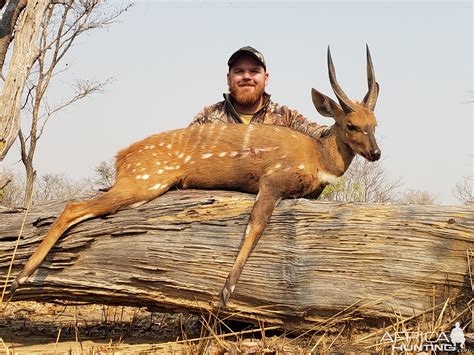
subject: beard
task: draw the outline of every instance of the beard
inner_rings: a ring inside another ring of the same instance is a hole
[[[246,106],[247,105],[252,105],[256,103],[260,100],[265,91],[265,87],[263,84],[259,85],[255,85],[254,87],[247,86],[242,87],[235,84],[229,86],[229,90],[231,95],[238,104]]]

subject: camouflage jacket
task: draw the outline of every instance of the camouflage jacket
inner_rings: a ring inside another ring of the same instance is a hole
[[[271,101],[269,94],[265,93],[265,103],[261,109],[253,115],[250,123],[255,124],[271,124],[289,127],[303,133],[318,139],[327,126],[320,125],[306,118],[297,111],[289,109],[288,107],[280,105]],[[224,100],[213,105],[207,106],[195,116],[190,125],[210,123],[212,122],[235,123],[243,123],[239,116],[232,103],[229,94],[224,94]]]

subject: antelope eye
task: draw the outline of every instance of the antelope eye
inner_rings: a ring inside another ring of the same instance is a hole
[[[349,131],[356,132],[357,130],[357,129],[354,125],[350,124],[347,124],[347,127]]]

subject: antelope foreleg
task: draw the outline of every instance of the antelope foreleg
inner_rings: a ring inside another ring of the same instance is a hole
[[[269,221],[274,209],[280,200],[280,196],[277,194],[263,187],[258,194],[254,205],[252,209],[247,227],[245,233],[244,241],[235,260],[231,270],[226,280],[226,282],[220,294],[220,299],[221,305],[225,306],[230,296],[234,290],[244,267],[250,255],[257,244]]]

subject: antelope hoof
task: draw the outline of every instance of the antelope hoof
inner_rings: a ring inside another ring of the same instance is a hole
[[[220,294],[220,305],[223,307],[225,307],[235,287],[236,286],[230,286],[226,284],[222,290]]]
[[[18,287],[19,285],[18,281],[16,280],[12,281],[12,282],[10,286],[10,294],[13,295]]]

